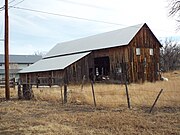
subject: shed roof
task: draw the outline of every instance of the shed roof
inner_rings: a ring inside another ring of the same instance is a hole
[[[70,55],[58,57],[45,59],[42,59],[33,64],[28,67],[25,68],[18,72],[21,73],[26,73],[39,72],[46,71],[59,70],[63,69],[73,63],[82,58],[90,53],[91,52],[85,52],[87,53],[82,53],[78,54]]]
[[[42,58],[42,56],[36,55],[9,55],[9,63],[23,64],[27,64],[25,63],[30,64],[34,63]],[[0,54],[0,63],[4,63],[4,55],[2,54]]]
[[[72,54],[82,52],[84,52],[96,50],[103,49],[120,46],[127,45],[133,38],[142,27],[145,24],[140,24],[138,25],[132,26],[125,28],[120,29],[112,31],[99,34],[92,36],[71,41],[67,42],[59,43],[46,54],[44,58],[54,57]]]

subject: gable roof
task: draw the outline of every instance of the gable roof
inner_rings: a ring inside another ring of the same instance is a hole
[[[83,52],[87,52],[95,50],[103,49],[120,46],[127,45],[133,38],[142,27],[145,24],[141,24],[133,26],[132,26],[116,30],[99,34],[92,36],[71,41],[67,42],[60,43],[58,44],[53,48],[45,55],[44,59],[48,58],[61,56],[73,54]]]
[[[9,63],[24,64],[30,64],[34,63],[42,58],[42,56],[36,55],[9,55]],[[5,63],[4,60],[4,55],[2,54],[0,54],[0,63]]]

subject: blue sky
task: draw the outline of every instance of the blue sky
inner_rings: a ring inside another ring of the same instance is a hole
[[[142,23],[147,23],[148,25],[159,40],[161,40],[166,37],[172,37],[176,39],[174,40],[180,41],[180,31],[176,32],[176,22],[174,18],[168,16],[168,4],[167,0],[137,0],[135,1],[129,0],[66,0],[24,0],[23,2],[15,6],[16,7],[24,8],[43,11],[53,13],[83,18],[108,22],[116,23],[121,25],[108,24],[65,17],[60,16],[40,13],[14,8],[9,8],[10,32],[10,39],[9,43],[10,49],[10,54],[33,54],[38,51],[41,52],[47,52],[58,43],[84,37],[125,27]],[[0,11],[0,39],[4,39],[4,11]],[[12,6],[19,2],[23,0],[9,0],[10,3],[9,6]],[[4,53],[4,42],[0,42],[0,53]],[[0,7],[4,6],[4,0],[0,0]]]

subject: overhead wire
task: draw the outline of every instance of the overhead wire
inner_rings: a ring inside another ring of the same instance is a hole
[[[64,17],[77,19],[82,20],[90,21],[93,22],[91,21],[96,22],[103,23],[117,25],[123,25],[121,24],[111,22],[103,21],[92,19],[85,18],[79,17],[68,15],[61,14],[57,13],[55,13],[44,11],[27,8],[18,7],[12,6],[11,6],[9,7],[21,10],[25,10],[28,11],[41,13],[46,14],[58,16]]]
[[[3,11],[5,9],[5,5],[4,4],[1,8],[0,6],[0,11]],[[12,3],[16,0],[13,0],[8,3],[8,4]]]
[[[32,12],[40,13],[45,14],[58,16],[63,17],[76,19],[88,21],[93,22],[101,23],[113,25],[123,26],[127,26],[129,25],[117,23],[105,21],[98,20],[94,19],[90,19],[81,17],[74,16],[62,14],[49,12],[40,10],[32,9],[28,8],[18,7],[15,5],[9,7],[12,8],[20,10],[24,10]],[[156,29],[157,31],[172,32],[174,31],[169,31],[160,29]],[[131,27],[135,27],[137,26],[133,26]],[[23,3],[24,0],[22,0]]]
[[[11,6],[9,6],[9,9],[12,8],[20,10],[24,10],[38,13],[53,15],[63,17],[76,19],[88,21],[93,22],[108,24],[113,25],[127,26],[128,25],[117,23],[111,22],[98,20],[94,19],[90,19],[81,17],[74,16],[62,14],[49,12],[40,10],[32,9],[28,8],[18,7],[16,6],[23,2],[26,0],[22,0],[17,3]],[[169,32],[173,32],[174,31],[161,30],[163,29],[159,30],[161,29],[155,29],[159,31]],[[0,11],[4,10],[4,7],[2,7],[1,6]],[[12,0],[10,3],[14,2],[16,0]],[[135,27],[137,26],[132,26]]]
[[[40,10],[32,9],[28,8],[18,7],[16,6],[23,2],[26,0],[22,0],[17,3],[11,6],[9,6],[9,9],[12,8],[20,10],[24,10],[34,12],[46,14],[58,16],[69,18],[77,19],[82,20],[94,22],[107,24],[114,25],[126,26],[128,25],[117,23],[111,22],[98,20],[94,19],[91,19],[80,17],[75,16],[67,15],[56,13],[49,12]],[[172,32],[173,31],[162,30],[158,29],[158,31],[162,31],[166,32],[164,31],[168,32]],[[4,10],[4,6],[0,8],[0,11]],[[11,3],[15,1],[15,0],[10,1],[12,2],[8,2]],[[134,27],[136,27],[135,25]]]
[[[11,6],[16,6],[25,1],[26,0],[22,0],[13,5]],[[3,7],[0,7],[0,11],[1,11],[5,10],[5,6],[1,6]],[[17,0],[12,0],[12,1],[7,4],[10,4],[12,3]],[[11,7],[10,5],[8,9],[12,8]]]
[[[11,6],[8,7],[10,8],[16,6],[20,4],[26,0],[22,0],[20,1],[15,4]]]
[[[9,4],[10,4],[14,2],[16,0],[13,0],[8,3]]]

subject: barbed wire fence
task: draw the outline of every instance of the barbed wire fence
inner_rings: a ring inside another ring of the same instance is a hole
[[[156,99],[160,89],[159,87],[154,89],[146,87],[146,84],[140,85],[144,87],[145,88],[137,88],[140,87],[134,84],[132,85],[126,85],[128,86],[129,102],[130,103],[128,106],[126,88],[124,84],[117,84],[95,83],[85,83],[85,85],[83,80],[81,85],[67,85],[67,103],[85,105],[91,105],[95,107],[121,107],[121,106],[133,108],[136,107],[151,107]],[[46,99],[51,100],[54,98],[63,104],[65,104],[65,101],[64,84],[58,85],[57,84],[62,81],[62,79],[56,80],[53,78],[55,80],[51,81],[42,81],[42,85],[36,85],[34,84],[32,89],[37,89],[33,91],[35,92],[34,96],[37,97],[37,92],[39,92],[39,96],[42,96],[43,93],[45,98],[49,96],[49,98]],[[176,107],[180,107],[180,92],[178,89],[172,90],[164,88],[164,89],[162,93],[159,97],[155,106],[160,107],[165,106]],[[52,94],[57,95],[50,97]],[[52,81],[55,85],[51,85]],[[45,94],[48,90],[49,94]],[[45,83],[47,83],[46,85],[45,87]],[[53,89],[55,89],[54,93]]]

